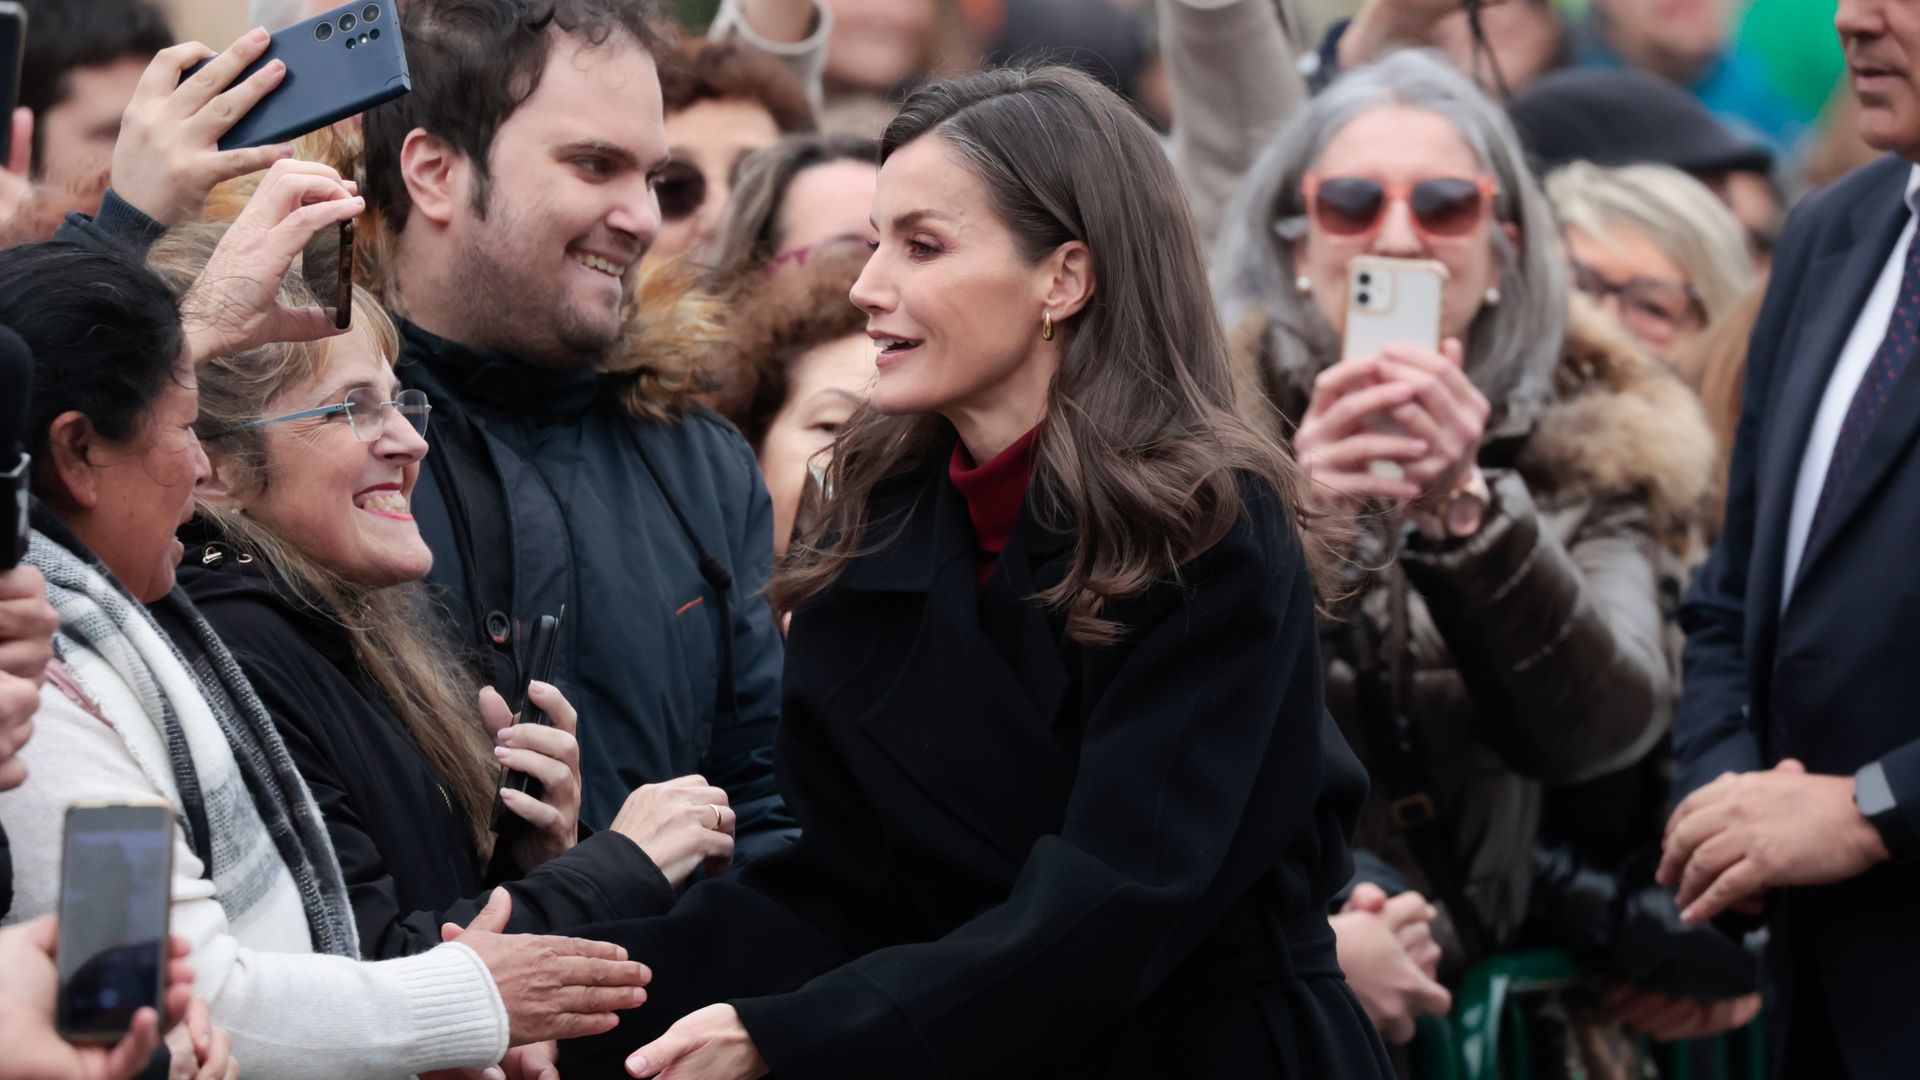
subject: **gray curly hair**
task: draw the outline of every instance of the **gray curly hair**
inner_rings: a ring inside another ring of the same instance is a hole
[[[1404,50],[1345,74],[1282,128],[1246,175],[1224,214],[1211,270],[1215,293],[1228,327],[1239,325],[1251,313],[1265,313],[1271,329],[1271,352],[1282,379],[1304,392],[1315,374],[1339,360],[1338,336],[1311,299],[1296,288],[1295,254],[1308,228],[1301,180],[1333,136],[1362,114],[1390,104],[1428,109],[1448,119],[1498,185],[1493,212],[1498,221],[1518,226],[1518,249],[1500,229],[1491,236],[1502,273],[1502,301],[1477,313],[1466,334],[1466,373],[1493,405],[1509,419],[1529,418],[1550,395],[1568,313],[1567,281],[1552,211],[1526,166],[1522,148],[1505,112],[1437,54]]]

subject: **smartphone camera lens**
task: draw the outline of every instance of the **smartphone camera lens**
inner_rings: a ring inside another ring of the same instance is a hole
[[[369,3],[362,9],[361,16],[361,21],[365,23],[371,23],[377,21],[381,14],[381,10],[378,4]]]
[[[348,49],[353,49],[356,45],[356,40],[350,37],[345,40],[345,47]]]
[[[1367,305],[1370,301],[1370,294],[1363,291],[1358,294],[1357,299],[1359,303],[1363,306]]]
[[[316,39],[321,42],[329,41],[334,34],[334,26],[330,23],[321,23],[316,26],[315,33]]]
[[[370,38],[372,40],[378,40],[380,36],[380,30],[376,28],[371,30],[368,34],[363,36]]]
[[[1358,283],[1364,286],[1371,284],[1371,273],[1363,272],[1358,277]]]
[[[358,25],[358,20],[353,14],[349,13],[340,16],[338,23],[340,31],[344,33],[351,33]]]

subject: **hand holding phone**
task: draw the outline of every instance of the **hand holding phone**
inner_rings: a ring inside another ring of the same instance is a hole
[[[172,937],[164,1008],[157,1013],[137,1012],[128,1033],[115,1043],[73,1043],[62,1037],[55,1029],[56,1002],[59,992],[59,970],[56,963],[59,927],[55,916],[47,916],[0,929],[0,994],[0,1013],[10,1018],[4,1054],[5,1074],[59,1077],[102,1077],[111,1080],[130,1080],[142,1072],[161,1043],[161,1032],[189,1013],[193,972],[188,960],[189,943],[182,937]]]
[[[170,805],[156,802],[81,802],[68,809],[65,825],[59,913],[57,1031],[72,1042],[115,1042],[127,1034],[139,1009],[164,1009],[171,951],[169,936],[174,820]]]
[[[242,36],[220,55],[197,41],[176,45],[157,53],[142,76],[125,111],[113,155],[111,178],[112,189],[128,204],[168,226],[199,217],[211,191],[222,182],[268,168],[293,152],[285,143],[223,151],[219,140],[285,79],[285,64],[269,63],[242,77],[242,72],[262,56],[270,43],[266,32],[257,29]]]
[[[1359,255],[1349,263],[1349,283],[1343,343],[1343,360],[1379,356],[1392,346],[1408,346],[1433,352],[1439,349],[1445,283],[1448,275],[1445,265],[1433,260],[1413,260]],[[1380,480],[1398,481],[1407,475],[1399,461],[1381,457],[1369,463],[1369,471]],[[1405,427],[1385,413],[1372,413],[1367,417],[1368,428],[1382,435],[1407,436]]]
[[[270,342],[312,341],[341,334],[338,312],[314,307],[289,307],[280,300],[280,285],[296,259],[303,257],[314,237],[358,216],[366,205],[353,186],[327,165],[285,159],[275,164],[224,236],[181,305],[188,346],[196,362]]]
[[[531,699],[531,684],[536,681],[551,685],[559,635],[566,611],[564,604],[556,616],[540,616],[530,636],[521,680],[514,697],[507,702],[519,724],[551,725],[551,719]],[[541,781],[525,772],[509,768],[502,787],[538,801],[545,792]],[[497,833],[525,823],[523,819],[507,807],[503,797],[497,797],[492,826]]]
[[[350,329],[353,303],[355,220],[341,221],[335,230],[322,229],[309,243],[302,253],[303,280],[314,296],[320,309],[328,314],[335,329],[344,330]]]

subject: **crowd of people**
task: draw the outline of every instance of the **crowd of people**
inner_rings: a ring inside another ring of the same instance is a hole
[[[222,136],[287,79],[268,34],[330,10],[329,0],[253,0],[254,29],[222,50],[178,42],[151,0],[27,0],[29,36],[0,200],[0,324],[32,353],[20,556],[0,590],[0,1079],[784,1077],[1420,1077],[1411,1043],[1483,963],[1521,948],[1568,953],[1584,977],[1526,1005],[1538,1076],[1657,1076],[1655,1046],[1764,1026],[1772,1076],[1895,1078],[1919,1050],[1894,977],[1920,945],[1903,915],[1920,889],[1920,768],[1902,650],[1919,421],[1920,2],[1839,0],[1845,85],[1795,80],[1727,5],[1364,0],[1325,27],[1285,0],[734,0],[661,9],[651,0],[397,0],[410,92],[288,144],[223,150]],[[113,1045],[67,1042],[55,1028],[63,824],[71,805],[161,799],[173,810],[163,993]],[[1355,258],[1415,260],[1442,280],[1434,341],[1347,348]],[[335,320],[303,254],[353,221],[351,320]],[[533,626],[564,611],[550,666],[532,655]]]

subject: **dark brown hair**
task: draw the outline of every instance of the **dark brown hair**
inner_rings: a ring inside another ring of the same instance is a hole
[[[812,349],[863,332],[867,316],[848,297],[870,254],[864,243],[854,239],[824,241],[772,266],[753,268],[727,284],[729,319],[727,345],[720,354],[721,390],[712,400],[713,407],[738,427],[757,453],[774,419],[786,404],[793,362]]]
[[[670,116],[706,100],[743,100],[758,104],[767,110],[783,135],[816,131],[817,121],[802,84],[785,65],[773,57],[735,42],[695,39],[686,42],[659,65],[664,111]]]
[[[1096,291],[1080,314],[1062,324],[1067,340],[1048,397],[1029,497],[1042,524],[1075,537],[1070,566],[1063,580],[1038,598],[1064,615],[1069,636],[1089,646],[1115,642],[1123,629],[1104,615],[1109,602],[1139,596],[1220,541],[1243,513],[1240,479],[1247,474],[1272,487],[1289,506],[1297,506],[1297,471],[1285,448],[1237,415],[1226,341],[1208,287],[1204,258],[1183,191],[1154,132],[1122,99],[1083,74],[1057,67],[989,71],[931,85],[912,94],[882,139],[882,160],[924,136],[942,139],[974,173],[1029,260],[1037,262],[1076,239],[1089,249]],[[852,559],[888,542],[868,535],[868,501],[882,481],[928,468],[952,435],[949,421],[932,414],[885,416],[870,407],[859,412],[835,445],[819,521],[790,550],[770,591],[777,608],[790,610],[828,589]],[[1333,564],[1309,544],[1309,559],[1318,568]]]
[[[715,275],[722,281],[731,281],[755,267],[762,266],[780,253],[783,232],[791,226],[780,218],[786,195],[794,179],[807,169],[840,161],[858,161],[878,165],[878,144],[871,139],[849,134],[790,135],[774,145],[752,153],[745,159],[731,197],[713,265]]]
[[[499,128],[537,90],[554,47],[564,35],[599,46],[620,33],[658,59],[667,47],[653,0],[434,0],[406,4],[401,17],[412,82],[411,92],[365,113],[365,195],[370,205],[388,215],[388,226],[396,234],[405,227],[412,204],[399,164],[402,144],[409,133],[418,128],[445,140],[472,163],[476,179],[473,198],[476,210],[484,212],[490,182],[489,155]]]

